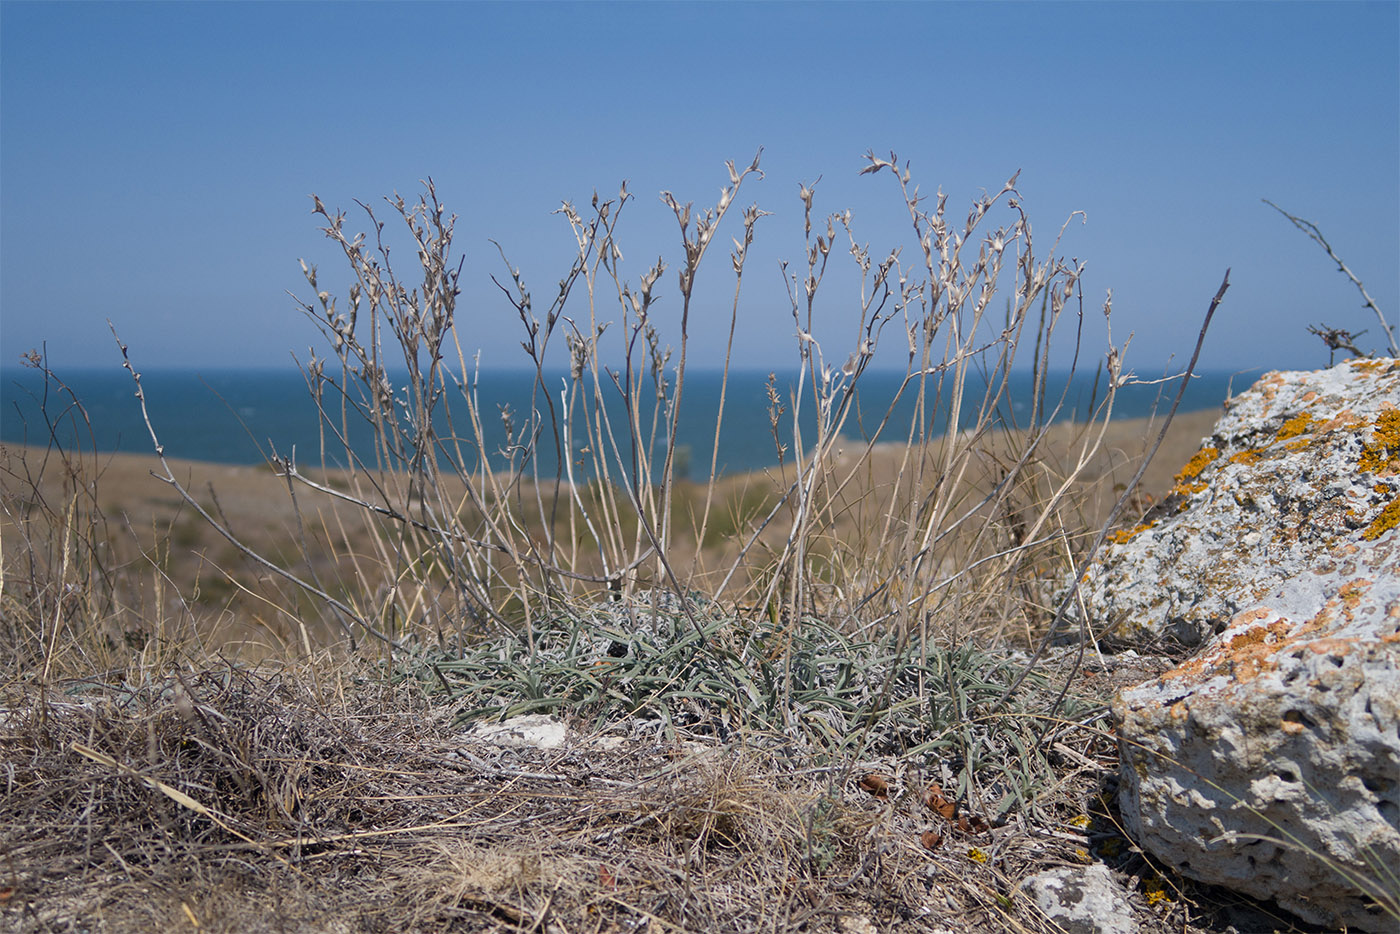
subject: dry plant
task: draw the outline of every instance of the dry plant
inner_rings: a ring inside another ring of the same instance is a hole
[[[233,546],[211,547],[208,518],[218,516],[218,529],[233,525],[212,482],[196,491],[191,464],[162,462],[180,495],[153,493],[148,464],[139,457],[101,452],[83,403],[37,350],[22,359],[41,376],[23,441],[0,446],[0,684],[7,690],[33,686],[62,693],[83,679],[138,684],[187,660],[205,658],[214,653],[247,660],[308,654],[333,642],[335,633],[315,626],[316,608],[283,578],[248,560]],[[308,539],[274,526],[253,528],[259,517],[240,509],[247,504],[246,487],[255,487],[259,502],[267,495],[253,470],[231,504],[247,541],[257,550],[285,555],[307,547]],[[318,558],[317,565],[335,564],[333,555]]]
[[[1080,569],[1134,489],[1140,469],[1105,517],[1090,510],[1091,467],[1100,457],[1119,389],[1132,379],[1111,341],[1109,301],[1101,309],[1106,345],[1087,422],[1059,425],[1083,353],[1083,264],[1057,256],[1069,219],[1042,254],[1013,178],[952,222],[945,195],[921,195],[907,166],[868,153],[865,173],[892,177],[917,246],[874,253],[857,239],[850,212],[816,216],[816,185],[800,186],[805,235],[801,267],[783,267],[796,338],[791,392],[773,375],[767,389],[777,460],[755,510],[736,503],[714,455],[701,492],[682,482],[678,430],[683,415],[694,289],[716,235],[760,159],[741,170],[731,163],[717,203],[701,211],[661,193],[681,236],[679,332],[668,347],[656,317],[664,259],[628,279],[618,225],[633,196],[560,207],[578,250],[541,316],[518,268],[496,283],[524,327],[522,346],[535,376],[527,409],[499,411],[505,444],[491,449],[478,369],[456,317],[462,262],[452,254],[454,222],[429,181],[416,204],[394,196],[388,207],[416,256],[412,282],[395,272],[386,224],[362,204],[370,234],[350,234],[345,214],[313,205],[352,273],[344,300],[323,289],[318,269],[302,264],[315,300],[298,302],[327,338],[330,357],[311,356],[303,370],[323,428],[317,467],[274,453],[273,465],[286,487],[301,555],[291,562],[257,551],[190,493],[166,461],[156,427],[147,419],[165,483],[255,565],[319,607],[323,622],[391,650],[396,676],[460,703],[463,720],[560,711],[601,728],[619,720],[670,742],[687,732],[782,752],[790,761],[853,766],[868,754],[901,755],[928,768],[955,763],[944,780],[956,805],[1003,822],[1035,816],[1037,801],[1056,785],[1056,736],[1102,717],[1069,697],[1070,673],[1052,690],[1034,670],[1073,596]],[[850,346],[831,356],[816,335],[832,255],[851,263],[858,285]],[[762,210],[751,205],[733,242],[729,347],[741,322],[742,283]],[[897,342],[906,370],[894,399],[860,399],[880,342]],[[1014,639],[1039,649],[1016,663],[985,654],[977,646]],[[1018,351],[1030,349],[1031,399],[1011,396]],[[1052,352],[1068,333],[1070,368],[1051,386]],[[703,547],[709,531],[726,525],[730,543],[719,553]],[[730,368],[726,358],[715,436],[718,451]],[[282,612],[303,626],[307,605],[287,602]],[[144,412],[142,378],[129,361]]]
[[[1037,794],[1035,819],[1017,810],[1007,822],[951,801],[953,777],[898,756],[860,759],[855,768],[798,766],[780,750],[736,749],[712,742],[669,743],[615,735],[551,750],[495,745],[452,726],[452,710],[323,658],[311,666],[255,672],[220,664],[123,687],[92,682],[70,696],[0,710],[0,760],[6,763],[4,874],[0,881],[0,921],[8,931],[280,930],[513,931],[639,930],[817,932],[896,929],[918,932],[1059,931],[1017,884],[1041,868],[1106,860],[1129,879],[1132,916],[1146,933],[1292,929],[1284,917],[1239,913],[1235,903],[1155,868],[1124,839],[1105,775],[1113,768],[1115,739],[1101,729],[1081,727],[1055,744],[1058,781]]]
[[[96,455],[59,442],[60,436],[92,437],[85,410],[60,381],[45,379],[41,403],[46,424],[35,427],[42,431],[43,455],[34,462],[6,454],[2,466],[6,481],[0,488],[0,503],[9,531],[3,543],[3,562],[0,567],[0,626],[4,626],[5,676],[10,679],[27,669],[40,668],[40,682],[47,682],[61,654],[71,646],[62,636],[71,621],[110,618],[115,597],[111,574],[100,548],[107,538],[105,519],[86,480],[96,473]],[[43,367],[43,357],[36,351],[24,359],[29,366]]]
[[[787,759],[757,751],[736,754],[717,745],[663,746],[645,742],[547,752],[479,743],[450,726],[450,713],[323,663],[311,678],[298,669],[252,673],[228,666],[180,673],[126,689],[94,684],[65,701],[8,709],[0,723],[0,755],[10,765],[0,815],[7,829],[0,916],[10,931],[45,931],[101,922],[103,929],[319,930],[338,923],[365,930],[588,930],[612,926],[717,931],[843,931],[851,917],[910,930],[1054,930],[1010,883],[1037,860],[1075,861],[1091,842],[1079,797],[1090,794],[1097,767],[1072,766],[1048,811],[1056,833],[988,834],[985,824],[931,812],[925,775],[881,761],[868,764],[881,780],[834,781],[832,769],[795,770]],[[1095,742],[1100,756],[1112,747],[1107,737]]]
[[[371,233],[350,234],[345,214],[312,202],[351,273],[344,301],[322,287],[319,270],[302,263],[315,300],[297,302],[325,336],[331,356],[309,358],[304,373],[323,426],[319,466],[308,470],[292,455],[271,457],[288,493],[302,555],[293,563],[258,552],[190,494],[166,461],[156,428],[147,420],[165,483],[253,563],[320,607],[324,622],[394,649],[434,644],[436,652],[411,664],[447,694],[470,694],[481,716],[582,704],[602,715],[651,716],[671,730],[673,699],[722,734],[771,732],[794,738],[803,754],[857,756],[865,744],[919,748],[942,724],[890,715],[982,677],[963,650],[992,640],[1043,644],[1065,616],[1082,565],[1109,527],[1085,506],[1119,389],[1132,380],[1110,338],[1111,300],[1101,308],[1106,345],[1088,418],[1069,432],[1059,422],[1083,353],[1082,263],[1057,256],[1068,219],[1042,254],[1013,178],[976,199],[962,222],[949,219],[946,195],[924,196],[897,158],[867,154],[864,173],[892,177],[917,246],[874,253],[857,239],[850,212],[815,215],[816,185],[801,185],[805,257],[796,272],[783,267],[796,334],[794,384],[786,398],[774,374],[767,392],[777,459],[757,509],[739,507],[716,465],[731,361],[726,356],[710,471],[700,496],[679,480],[678,428],[683,412],[694,288],[714,240],[747,180],[761,175],[758,156],[743,170],[731,163],[717,203],[703,210],[661,193],[681,236],[679,332],[668,347],[655,317],[664,258],[628,279],[618,227],[633,195],[559,208],[578,250],[541,316],[517,267],[496,283],[521,323],[534,382],[529,407],[498,412],[506,443],[491,449],[476,359],[468,357],[456,313],[462,262],[452,254],[454,223],[429,180],[417,202],[387,200],[416,260],[410,280],[394,269],[388,225],[361,203]],[[834,254],[845,254],[859,284],[850,326],[854,345],[831,356],[816,335],[822,290]],[[880,342],[897,342],[906,368],[895,398],[862,402],[860,392]],[[729,348],[742,320],[741,289],[762,209],[742,210],[742,233],[733,237]],[[615,603],[609,625],[661,626],[655,645],[587,632],[599,603]],[[1039,654],[995,684],[987,711],[1004,718]],[[964,732],[959,739],[964,764],[1004,745],[995,736]],[[468,645],[479,638],[506,667],[489,679],[473,667]],[[1031,352],[1032,398],[1011,397],[1018,350]],[[1068,333],[1070,368],[1051,386],[1052,351]],[[718,554],[703,548],[710,529],[728,526],[729,547]],[[980,780],[969,764],[959,793],[970,796]],[[1132,493],[1141,469],[1107,515],[1110,523]],[[637,664],[616,685],[618,653]],[[1044,730],[1031,745],[1043,772]],[[304,626],[304,602],[283,609]],[[144,409],[142,378],[128,361]]]
[[[657,312],[665,261],[628,275],[618,228],[632,194],[559,209],[578,250],[542,313],[511,264],[497,285],[522,325],[535,396],[524,410],[489,413],[456,313],[462,262],[452,254],[453,221],[429,181],[417,202],[389,199],[388,214],[414,249],[409,279],[389,262],[393,232],[364,204],[369,234],[350,233],[345,215],[313,204],[351,273],[343,300],[304,267],[314,298],[300,303],[330,347],[303,368],[324,432],[316,465],[274,452],[275,481],[289,497],[287,541],[256,541],[180,475],[148,417],[162,483],[258,574],[231,577],[234,596],[284,620],[310,665],[269,673],[163,655],[137,670],[89,648],[143,613],[146,629],[195,625],[179,588],[153,595],[112,571],[138,567],[165,582],[155,547],[115,568],[94,487],[102,461],[54,442],[55,473],[16,459],[4,486],[8,536],[1,589],[10,685],[62,683],[63,697],[20,693],[0,710],[0,743],[8,769],[0,912],[14,930],[49,930],[100,915],[115,929],[363,926],[367,929],[845,931],[872,925],[912,930],[1056,930],[1016,886],[1032,870],[1121,853],[1142,888],[1134,912],[1162,929],[1195,931],[1188,884],[1160,903],[1148,885],[1162,880],[1110,827],[1112,806],[1088,805],[1116,764],[1101,695],[1080,696],[1078,651],[1045,650],[1086,560],[1143,474],[1105,491],[1101,463],[1123,371],[1121,349],[1105,346],[1089,421],[1067,426],[1062,418],[1084,350],[1083,265],[1035,242],[1014,178],[952,222],[944,195],[924,197],[898,159],[867,155],[867,173],[893,179],[915,243],[874,252],[857,239],[850,213],[816,214],[816,185],[801,185],[803,260],[784,270],[795,330],[791,387],[775,372],[767,391],[777,466],[760,476],[722,477],[717,454],[729,397],[728,358],[707,477],[691,484],[680,445],[695,286],[722,225],[732,224],[729,347],[742,330],[745,271],[764,211],[754,204],[726,219],[760,165],[730,166],[718,202],[701,211],[663,192],[680,234],[679,333],[666,337]],[[556,752],[499,748],[463,736],[463,725],[529,712],[556,712],[597,741]],[[847,347],[818,340],[829,264],[848,262],[858,284]],[[861,397],[881,342],[905,355],[897,398]],[[368,658],[316,656],[318,633],[338,630],[369,647]],[[1012,365],[1035,372],[1033,398],[1012,398]],[[1052,379],[1053,344],[1073,365]],[[505,445],[488,441],[490,418],[501,419]],[[1004,641],[1041,649],[1011,656]]]
[[[562,205],[578,253],[540,315],[522,273],[512,266],[499,287],[525,329],[522,345],[536,378],[526,411],[483,412],[477,360],[468,356],[456,317],[461,261],[452,254],[453,223],[430,181],[416,204],[395,196],[388,205],[417,258],[411,282],[393,268],[386,224],[362,204],[371,234],[350,234],[345,215],[313,202],[352,273],[344,301],[321,287],[318,269],[303,265],[315,299],[298,303],[325,334],[332,356],[307,361],[306,382],[323,418],[322,468],[343,467],[335,483],[288,456],[273,455],[302,522],[300,492],[354,506],[359,520],[309,514],[353,569],[334,581],[258,558],[321,602],[338,624],[396,646],[409,636],[531,632],[537,622],[604,598],[629,599],[661,587],[677,595],[686,614],[691,590],[734,607],[755,607],[793,627],[808,615],[895,632],[916,632],[926,648],[936,631],[954,644],[976,634],[1037,633],[1048,619],[1051,584],[1084,557],[1089,537],[1079,491],[1124,383],[1120,350],[1107,346],[1095,409],[1068,455],[1051,459],[1043,447],[1079,366],[1084,319],[1080,263],[1058,258],[1059,236],[1040,257],[1014,179],[975,202],[961,225],[948,220],[946,196],[924,197],[897,161],[868,154],[866,172],[893,176],[917,245],[911,262],[897,245],[878,258],[856,239],[849,212],[814,218],[815,186],[801,186],[806,236],[802,269],[787,276],[796,341],[791,395],[776,376],[769,387],[779,467],[760,515],[727,499],[717,459],[729,382],[727,356],[708,478],[699,497],[682,496],[676,430],[683,416],[694,288],[715,236],[760,161],[730,172],[716,205],[700,211],[663,192],[682,242],[679,331],[670,347],[654,319],[664,259],[628,279],[617,228],[632,197],[624,185],[615,200],[593,199],[588,213]],[[837,367],[814,335],[819,293],[833,252],[846,253],[860,279],[853,347],[840,349]],[[895,398],[859,404],[862,381],[882,340],[906,347],[906,374]],[[733,238],[730,345],[739,326],[746,261],[764,210],[743,209],[741,234]],[[1052,344],[1059,345],[1067,311],[1072,325],[1064,386],[1050,384]],[[1011,370],[1029,347],[1035,397],[1011,399]],[[718,525],[741,543],[720,561],[700,547]],[[492,416],[502,420],[506,442],[494,450],[485,427]],[[893,473],[874,472],[896,450]],[[1012,403],[1028,403],[1028,417],[1018,420]],[[855,434],[859,451],[838,455]]]
[[[76,674],[117,679],[164,667],[185,648],[199,644],[198,628],[183,595],[192,582],[171,580],[168,571],[175,521],[148,529],[135,529],[104,511],[99,492],[105,458],[98,451],[86,410],[68,386],[49,369],[43,353],[30,351],[23,361],[43,374],[41,397],[36,400],[42,423],[25,426],[34,432],[24,445],[0,448],[0,653],[0,683],[33,682],[43,689]]]
[[[1400,345],[1397,341],[1395,330],[1368,292],[1362,282],[1336,253],[1319,228],[1310,221],[1289,213],[1268,199],[1260,199],[1285,217],[1296,227],[1324,249],[1330,259],[1336,263],[1339,272],[1343,273],[1356,287],[1364,300],[1363,305],[1374,313],[1386,338],[1389,354],[1393,357],[1400,357]],[[1346,350],[1358,357],[1369,356],[1355,346],[1355,339],[1366,332],[1353,332],[1321,324],[1320,326],[1310,326],[1309,331],[1322,339],[1329,349],[1330,359],[1334,361],[1337,350]]]

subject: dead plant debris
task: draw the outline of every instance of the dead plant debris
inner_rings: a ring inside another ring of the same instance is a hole
[[[1040,868],[1111,857],[1135,887],[1134,910],[1145,930],[1214,931],[1193,887],[1155,874],[1112,829],[1112,809],[1102,785],[1114,766],[1110,743],[1093,744],[1047,793],[1038,814],[1063,814],[1061,822],[1033,823],[1014,813],[999,827],[971,815],[953,821],[941,787],[911,766],[887,759],[866,767],[814,766],[700,737],[678,747],[651,742],[575,743],[557,750],[493,747],[453,724],[458,712],[373,676],[245,669],[225,664],[124,688],[73,682],[62,694],[9,687],[0,716],[3,848],[0,926],[12,931],[734,931],[844,931],[863,921],[872,931],[1054,931],[1015,886]]]

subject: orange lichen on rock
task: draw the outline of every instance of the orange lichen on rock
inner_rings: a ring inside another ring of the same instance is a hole
[[[1161,677],[1115,693],[1111,707],[1120,744],[1120,815],[1134,842],[1165,865],[1271,900],[1329,930],[1391,930],[1348,880],[1374,872],[1374,865],[1400,865],[1400,838],[1392,813],[1361,789],[1393,788],[1400,745],[1389,700],[1400,655],[1400,575],[1396,575],[1400,521],[1400,360],[1330,368],[1318,373],[1271,374],[1237,399],[1179,475],[1170,505],[1183,508],[1127,547],[1107,549],[1096,559],[1082,609],[1087,619],[1105,621],[1117,637],[1140,647],[1156,637],[1200,644],[1196,655]],[[1271,836],[1287,826],[1290,846],[1276,847],[1267,859],[1218,842]],[[1311,789],[1345,789],[1320,808]]]
[[[1400,409],[1390,408],[1380,413],[1374,423],[1372,441],[1364,447],[1358,465],[1359,470],[1379,474],[1390,473],[1400,469]]]
[[[1341,618],[1352,619],[1352,613],[1374,582],[1364,577],[1343,584],[1317,615],[1300,622],[1278,614],[1274,609],[1262,606],[1238,613],[1231,620],[1230,627],[1248,626],[1213,648],[1196,656],[1160,676],[1161,684],[1172,681],[1199,682],[1220,673],[1228,673],[1236,685],[1251,681],[1262,673],[1278,668],[1279,653],[1299,647],[1305,647],[1314,653],[1344,655],[1353,649],[1357,640],[1347,637],[1332,637],[1327,634]],[[1271,618],[1271,622],[1255,626],[1248,624]]]
[[[1317,431],[1323,435],[1340,429],[1354,427],[1361,424],[1361,420],[1353,413],[1351,409],[1347,408],[1342,410],[1331,418],[1317,426]]]
[[[1312,417],[1308,412],[1303,412],[1286,421],[1279,431],[1277,436],[1278,440],[1286,440],[1308,432],[1312,422]]]
[[[1373,585],[1373,581],[1363,578],[1350,581],[1342,585],[1338,591],[1338,597],[1348,609],[1354,610],[1360,603],[1366,593]]]
[[[1314,654],[1338,657],[1344,657],[1356,648],[1358,640],[1354,638],[1326,637],[1312,640],[1306,643],[1305,647]]]
[[[1204,490],[1208,484],[1201,482],[1193,482],[1219,455],[1218,449],[1211,447],[1202,447],[1174,477],[1174,485],[1171,492],[1180,495],[1190,495]]]
[[[1264,671],[1276,668],[1277,664],[1273,657],[1282,643],[1289,639],[1291,627],[1286,620],[1280,619],[1268,625],[1249,630],[1232,638],[1223,653],[1222,663],[1227,664],[1235,683],[1242,684],[1252,680]]]
[[[1115,532],[1108,536],[1108,540],[1114,544],[1125,544],[1142,532],[1151,528],[1157,523],[1154,521],[1148,521],[1140,524],[1130,529],[1122,529]]]
[[[1400,525],[1400,495],[1389,501],[1379,514],[1362,532],[1362,538],[1368,541],[1373,541]]]
[[[1162,682],[1184,679],[1193,681],[1210,675],[1222,668],[1228,668],[1237,682],[1247,682],[1263,671],[1276,666],[1270,659],[1283,643],[1299,634],[1296,625],[1283,618],[1278,618],[1266,625],[1252,627],[1230,638],[1228,642],[1211,651],[1196,656],[1160,676]],[[1268,607],[1259,607],[1237,615],[1232,621],[1232,625],[1240,625],[1277,615]]]
[[[1289,626],[1284,620],[1280,619],[1268,625],[1255,627],[1232,637],[1224,649],[1225,654],[1233,654],[1253,646],[1265,644],[1271,644],[1275,641],[1273,637],[1287,632]]]

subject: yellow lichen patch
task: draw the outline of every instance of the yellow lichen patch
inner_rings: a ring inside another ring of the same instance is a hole
[[[1381,358],[1365,359],[1356,358],[1348,361],[1353,369],[1364,371],[1376,371],[1387,372],[1396,364],[1394,360]]]
[[[1368,541],[1373,541],[1400,525],[1400,496],[1391,499],[1372,522],[1362,531],[1362,538]]]
[[[1374,424],[1372,441],[1365,446],[1357,467],[1363,471],[1380,474],[1400,469],[1400,409],[1390,408],[1380,413]]]
[[[1151,907],[1164,903],[1170,904],[1174,901],[1161,879],[1145,879],[1143,883],[1143,890],[1147,902]]]
[[[1207,484],[1203,482],[1191,482],[1203,472],[1219,455],[1219,451],[1213,447],[1203,447],[1194,455],[1174,478],[1175,483],[1171,491],[1176,494],[1189,496],[1202,491],[1206,488]]]
[[[1312,442],[1310,439],[1304,438],[1289,443],[1285,445],[1285,449],[1290,452],[1295,452],[1303,450],[1310,446]]]
[[[1261,452],[1252,449],[1238,452],[1230,456],[1229,463],[1242,464],[1248,466],[1253,465],[1259,461],[1263,456]]]
[[[1218,457],[1219,451],[1213,447],[1203,447],[1193,456],[1176,476],[1175,479],[1178,483],[1193,479],[1199,475],[1206,467]]]
[[[1279,440],[1286,440],[1308,432],[1312,422],[1312,417],[1308,412],[1303,412],[1286,421],[1279,431],[1277,436]]]
[[[1119,530],[1111,534],[1107,539],[1114,544],[1125,544],[1139,534],[1151,528],[1155,525],[1155,521],[1143,523],[1133,528]]]

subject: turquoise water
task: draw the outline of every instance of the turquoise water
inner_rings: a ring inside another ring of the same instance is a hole
[[[241,464],[260,463],[273,449],[286,456],[295,448],[300,463],[320,463],[320,435],[317,412],[301,374],[293,370],[157,370],[142,372],[151,419],[168,457]],[[58,374],[81,403],[87,419],[52,382],[44,402],[45,383],[38,371],[25,368],[0,368],[0,442],[43,444],[50,438],[50,423],[66,447],[78,431],[85,449],[147,453],[154,450],[127,372],[118,368],[101,371],[83,370]],[[759,468],[777,463],[765,389],[767,372],[731,373],[720,445],[720,470],[736,471]],[[688,455],[690,475],[699,479],[708,473],[721,380],[719,372],[688,371],[676,444]],[[549,413],[531,373],[503,371],[481,375],[478,390],[489,447],[496,450],[506,439],[498,413],[505,404],[517,415],[530,410],[533,387],[538,410]],[[869,370],[858,382],[858,404],[843,433],[854,440],[872,432],[901,384],[904,375]],[[1146,416],[1158,405],[1165,412],[1178,385],[1175,381],[1159,386],[1129,386],[1121,390],[1115,409],[1122,418]],[[1191,381],[1181,411],[1217,408],[1231,389],[1231,374],[1203,374]],[[1091,378],[1077,378],[1067,393],[1061,417],[1082,420],[1103,394]],[[1031,376],[1014,375],[1002,417],[1023,425],[1030,420]],[[907,432],[915,394],[908,390],[882,440],[897,441]],[[792,452],[791,394],[796,379],[779,379],[778,386],[786,408],[779,434]],[[551,476],[556,462],[553,433],[546,428],[540,444],[540,470]],[[616,427],[626,423],[614,386],[603,386]],[[814,437],[810,385],[804,407],[804,440]],[[351,439],[363,456],[369,456],[367,429]],[[557,376],[546,380],[557,407],[563,379]],[[345,452],[332,438],[330,463],[344,464]],[[1066,382],[1051,375],[1048,396],[1053,402]],[[465,428],[465,406],[453,405],[459,433]],[[1251,378],[1234,376],[1233,391],[1239,393]],[[942,429],[942,418],[934,418],[934,429]]]

